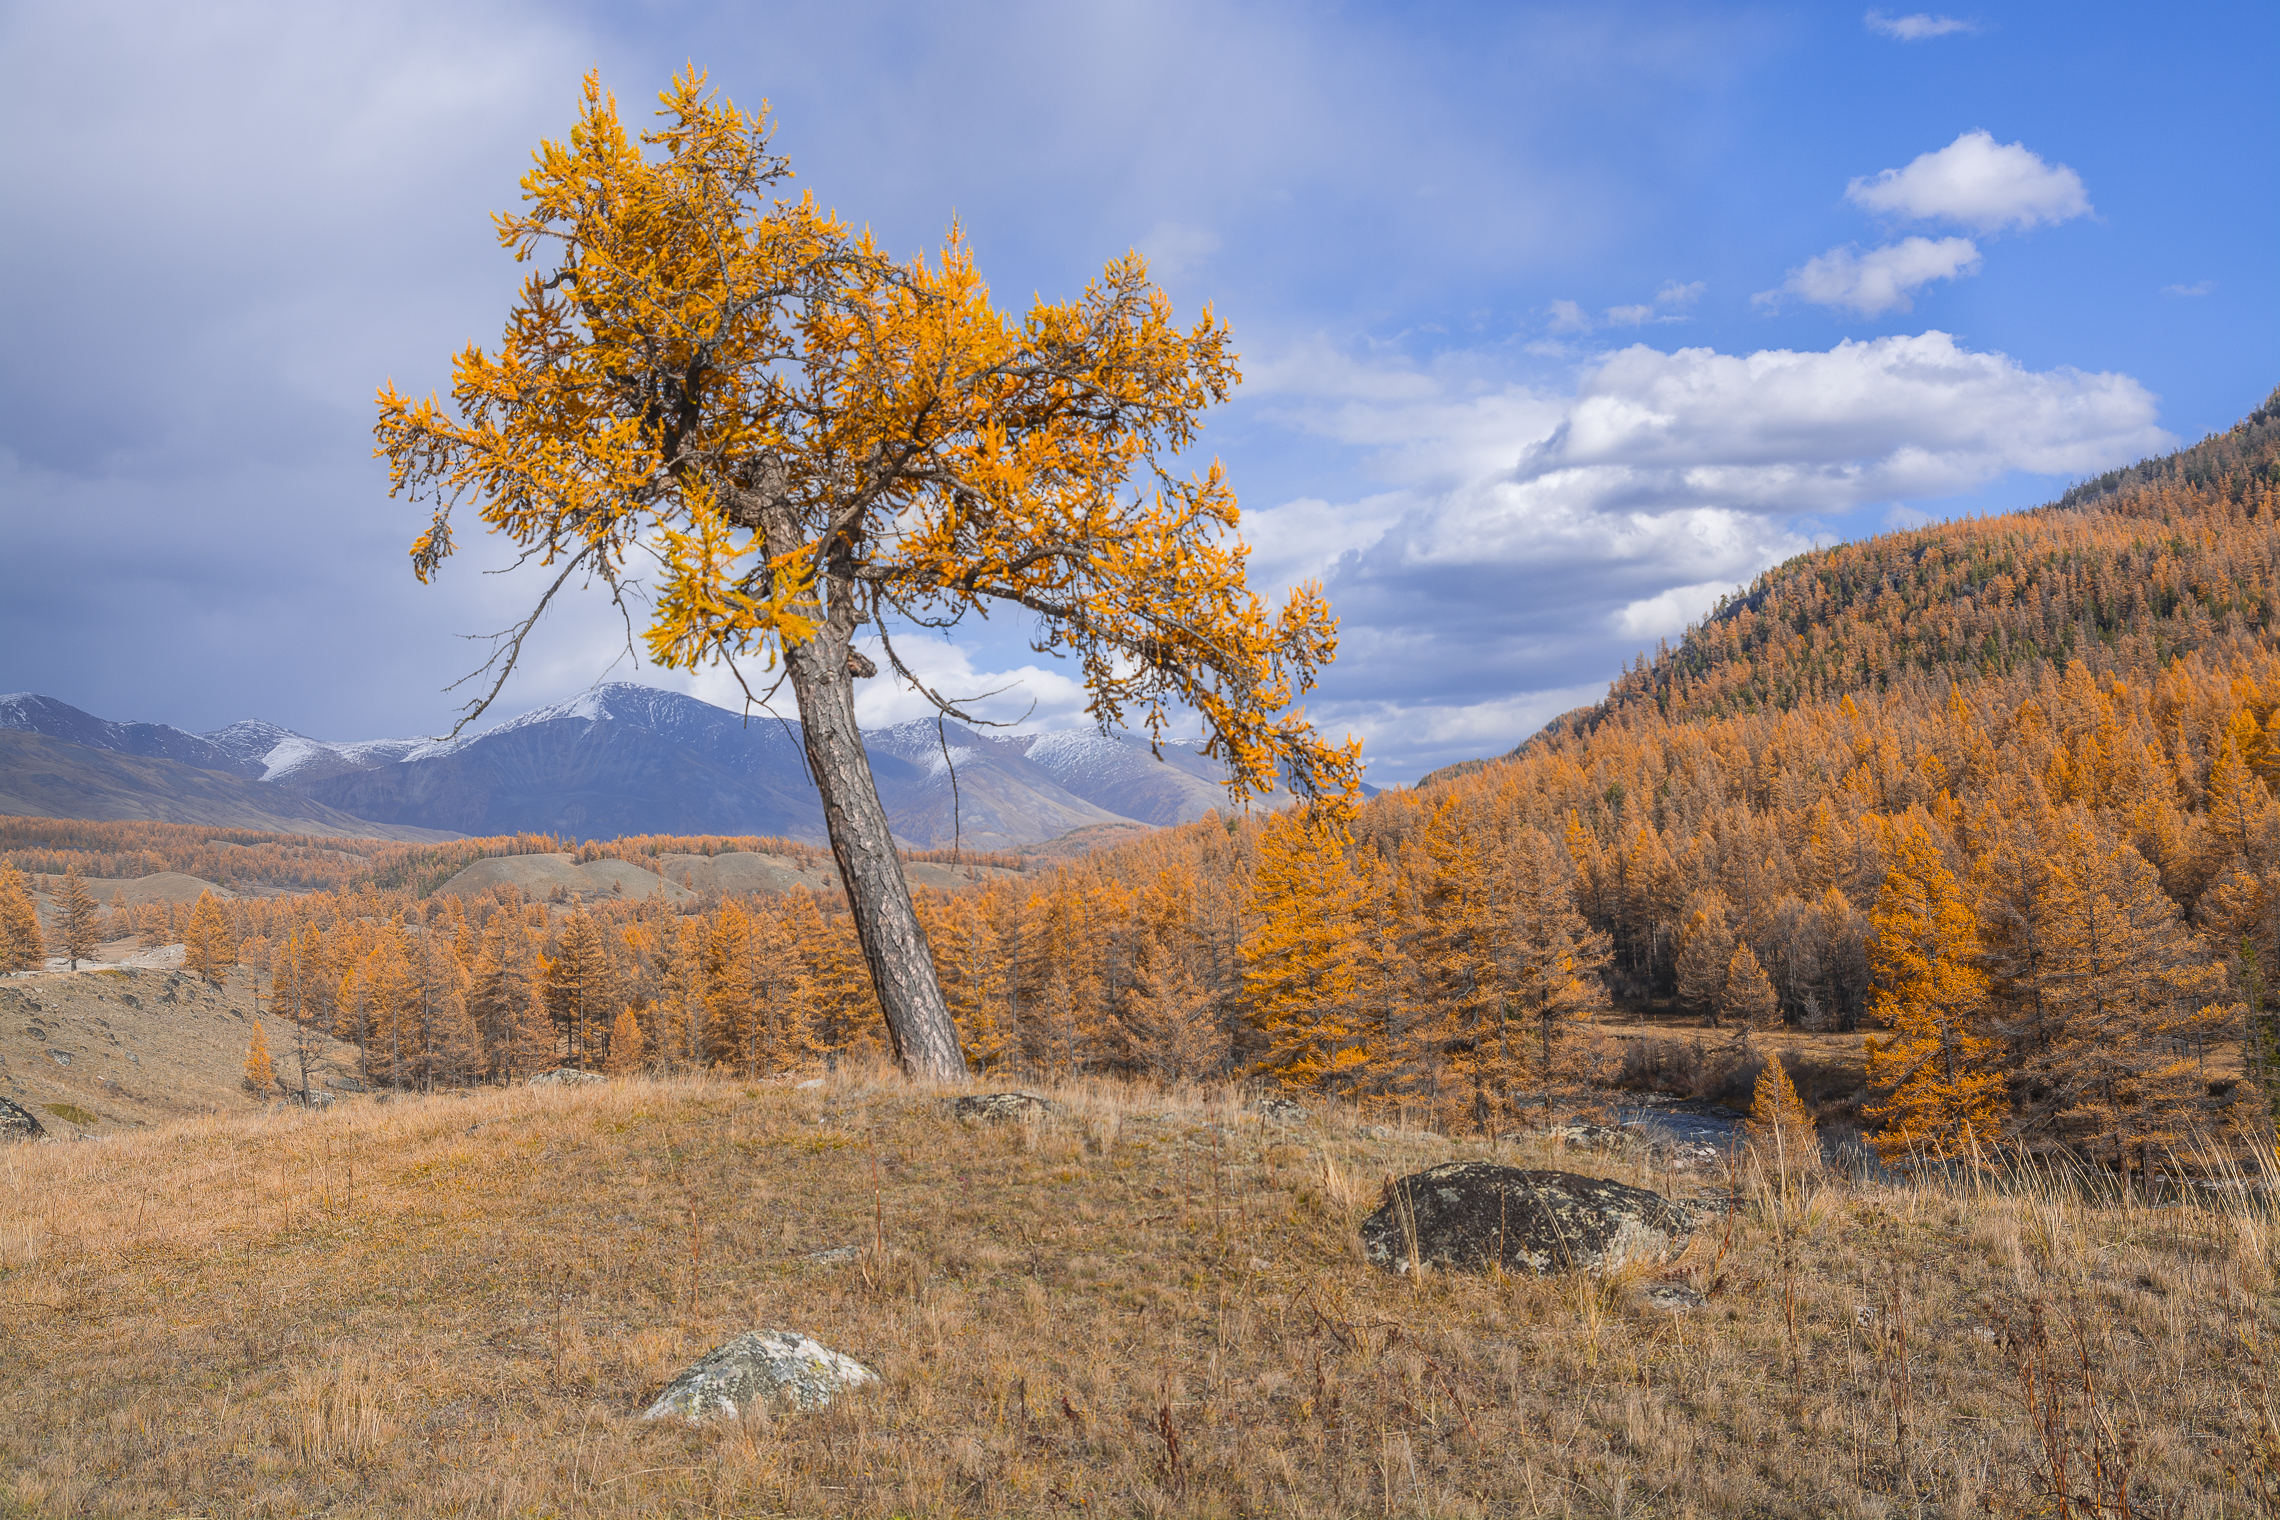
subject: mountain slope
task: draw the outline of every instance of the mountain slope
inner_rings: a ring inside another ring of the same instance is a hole
[[[615,682],[456,740],[322,741],[261,720],[247,720],[202,736],[161,725],[112,723],[51,699],[27,694],[0,700],[0,728],[28,730],[94,750],[177,758],[242,779],[255,789],[228,805],[267,815],[298,818],[308,805],[387,826],[483,835],[530,832],[594,839],[633,834],[754,834],[822,841],[824,820],[806,770],[800,726],[765,716],[750,719],[680,694]],[[1219,767],[1190,748],[1166,746],[1159,761],[1141,740],[1088,733],[1006,737],[917,721],[874,733],[866,740],[881,797],[898,836],[917,847],[1019,848],[1086,829],[1188,821],[1226,803]],[[56,816],[176,817],[160,810],[89,815],[76,810],[68,784],[32,787]],[[182,803],[186,816],[221,805],[193,787]],[[162,774],[150,771],[139,784],[148,792]]]
[[[376,823],[305,796],[224,771],[202,769],[164,758],[105,750],[20,730],[0,728],[0,814],[111,820],[146,820],[342,837],[428,841],[452,836],[432,827]]]
[[[253,780],[262,776],[261,766],[211,739],[166,725],[104,720],[55,699],[32,693],[0,694],[0,729],[37,733],[89,749],[168,760],[210,771],[222,771]]]

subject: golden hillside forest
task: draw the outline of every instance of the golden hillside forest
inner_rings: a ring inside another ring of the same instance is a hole
[[[988,1073],[1248,1078],[1493,1133],[1539,1107],[1567,1112],[1628,1072],[1594,1021],[1617,1008],[1699,1015],[1742,1057],[1754,1032],[1869,1030],[1867,1088],[1822,1099],[1894,1157],[1997,1147],[2058,1149],[2131,1170],[2201,1135],[2269,1123],[2275,1091],[2266,970],[2280,957],[2280,659],[2269,633],[2280,598],[2280,400],[2222,436],[2080,487],[2049,508],[1898,533],[1805,555],[1766,574],[1694,630],[1512,754],[1339,810],[1210,818],[1082,857],[918,895],[926,933],[970,1063]],[[373,1085],[419,1089],[507,1081],[562,1062],[610,1070],[716,1068],[756,1076],[877,1049],[880,1019],[850,921],[836,894],[527,901],[512,888],[436,893],[457,869],[482,856],[565,848],[541,837],[344,851],[332,843],[144,825],[6,821],[10,864],[107,878],[164,868],[297,893],[126,909],[109,931],[186,944],[193,968],[252,964],[279,1010],[358,1044]],[[580,860],[750,848],[815,853],[792,842],[641,839],[577,846]]]

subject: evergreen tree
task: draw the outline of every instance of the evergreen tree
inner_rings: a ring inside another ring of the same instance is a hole
[[[641,1024],[633,1007],[628,1005],[620,1009],[611,1029],[608,1050],[603,1066],[605,1072],[613,1076],[633,1075],[643,1069],[646,1041]]]
[[[265,1100],[270,1096],[276,1084],[274,1067],[261,1022],[255,1019],[243,1068],[245,1084],[254,1095]]]
[[[72,970],[76,971],[81,960],[92,958],[99,942],[97,904],[81,878],[76,862],[67,867],[62,885],[56,892],[56,922],[51,936],[55,952],[68,960]]]
[[[1608,936],[1591,928],[1574,905],[1573,870],[1564,851],[1540,830],[1525,827],[1509,842],[1503,871],[1509,918],[1503,953],[1504,1010],[1494,1048],[1499,1058],[1496,1080],[1508,1106],[1518,1107],[1532,1100],[1550,1108],[1561,1094],[1579,1086],[1579,1074],[1569,1069],[1565,1037],[1576,1025],[1606,1010],[1608,1003],[1604,977],[1612,959]]]
[[[1723,894],[1711,888],[1689,898],[1675,963],[1676,993],[1680,1002],[1692,1011],[1708,1016],[1714,1027],[1720,1018],[1728,973],[1736,952],[1736,939],[1729,922],[1729,907]]]
[[[484,1054],[486,1076],[508,1086],[551,1065],[554,1043],[553,1028],[540,990],[540,958],[527,924],[512,910],[494,913],[483,931],[466,1004]]]
[[[2210,1044],[2228,1033],[2241,1010],[2229,998],[2224,971],[2187,927],[2153,871],[2131,845],[2104,840],[2087,814],[2075,809],[2066,816],[2043,912],[2048,948],[2034,985],[2046,1024],[2044,1043],[2019,1065],[2033,1092],[2020,1122],[2024,1133],[2058,1133],[2114,1165],[2148,1166],[2157,1151],[2183,1143],[2201,1122]]]
[[[1816,1122],[1794,1086],[1778,1053],[1768,1057],[1755,1086],[1746,1132],[1762,1158],[1788,1172],[1816,1170],[1821,1165]]]
[[[1772,984],[1749,945],[1744,942],[1737,944],[1730,958],[1716,1004],[1720,1022],[1742,1030],[1762,1030],[1774,1028],[1781,1022],[1779,1002]]]
[[[1143,943],[1135,965],[1132,986],[1120,1017],[1126,1061],[1162,1082],[1213,1076],[1223,1067],[1229,1054],[1228,1043],[1218,1025],[1216,1001],[1201,975],[1193,951],[1158,938]]]
[[[1338,1089],[1351,1086],[1373,1059],[1364,998],[1369,958],[1362,927],[1368,883],[1351,857],[1346,829],[1326,816],[1297,808],[1271,819],[1260,834],[1250,905],[1254,926],[1241,944],[1243,1001],[1251,1025],[1266,1041],[1257,1069],[1288,1087]]]
[[[228,911],[209,891],[202,891],[191,911],[184,935],[184,970],[219,985],[236,965],[238,959],[236,938]]]
[[[1864,1112],[1885,1122],[1874,1143],[1890,1159],[1921,1151],[1947,1157],[1994,1139],[1999,1132],[2003,1080],[1994,1063],[1996,1048],[1984,1031],[1988,979],[1978,965],[1977,921],[1927,827],[1920,820],[1897,832],[1894,855],[1873,913],[1871,1012],[1894,1033],[1867,1041],[1868,1083],[1882,1096]]]
[[[601,927],[590,913],[581,907],[564,924],[552,955],[543,962],[543,996],[571,1066],[589,1065],[590,1047],[615,1007],[613,970]]]
[[[39,970],[44,963],[45,950],[35,902],[22,873],[12,866],[0,865],[0,971]]]

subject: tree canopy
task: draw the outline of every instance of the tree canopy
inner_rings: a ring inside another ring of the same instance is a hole
[[[1074,302],[1037,304],[1018,322],[996,310],[956,227],[936,257],[897,262],[812,199],[777,194],[792,170],[770,147],[767,109],[748,114],[713,93],[693,67],[661,94],[658,128],[634,137],[593,74],[568,141],[543,143],[522,182],[524,209],[496,217],[498,238],[518,259],[548,266],[526,278],[495,353],[472,344],[454,360],[453,409],[382,387],[376,436],[398,492],[433,508],[411,556],[423,581],[454,551],[453,508],[473,498],[484,522],[553,574],[529,615],[502,635],[463,726],[495,696],[551,598],[578,575],[601,579],[631,622],[643,598],[647,655],[668,668],[725,662],[758,703],[743,661],[791,681],[832,841],[897,1053],[908,1067],[948,1075],[964,1069],[855,724],[851,681],[877,673],[856,632],[867,627],[896,672],[945,712],[976,721],[907,666],[893,637],[1001,610],[1034,619],[1036,648],[1076,659],[1102,728],[1137,720],[1154,739],[1195,713],[1237,796],[1289,782],[1301,795],[1352,794],[1360,746],[1327,746],[1294,705],[1335,651],[1335,622],[1317,586],[1299,587],[1272,613],[1247,584],[1235,497],[1218,465],[1180,473],[1203,414],[1240,380],[1226,328],[1209,311],[1183,329],[1137,253],[1113,260]]]

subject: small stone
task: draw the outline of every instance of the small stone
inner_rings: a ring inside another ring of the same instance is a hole
[[[822,1409],[844,1391],[880,1381],[873,1370],[795,1331],[773,1330],[744,1333],[719,1347],[689,1367],[663,1390],[644,1415],[644,1419],[679,1418],[695,1423],[715,1418],[734,1418],[756,1405],[771,1404],[802,1410]]]
[[[1057,1106],[1039,1094],[1017,1090],[987,1094],[963,1096],[953,1101],[952,1112],[955,1117],[989,1122],[1016,1121],[1042,1117],[1054,1111]]]

